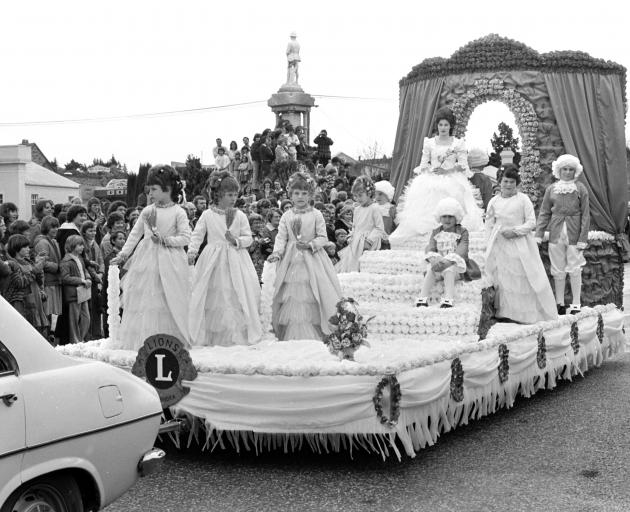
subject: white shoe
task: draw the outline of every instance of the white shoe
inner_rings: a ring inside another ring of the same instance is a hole
[[[571,304],[567,311],[567,314],[573,314],[573,315],[577,314],[581,312],[581,308],[580,304]]]
[[[417,299],[415,305],[417,307],[428,307],[428,301],[426,297],[420,297],[418,298]]]

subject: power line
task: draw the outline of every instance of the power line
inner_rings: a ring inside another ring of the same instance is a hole
[[[137,119],[148,118],[195,113],[260,104],[266,103],[266,100],[253,101],[211,106],[176,110],[145,113],[130,114],[114,116],[88,117],[84,118],[47,120],[37,121],[5,122],[0,122],[0,127],[36,126],[40,125],[71,124],[91,122],[102,122]],[[356,96],[328,95],[323,95],[315,94],[314,97],[328,99],[358,100],[367,101],[393,101],[393,98],[364,97]]]
[[[21,126],[44,125],[70,123],[97,122],[156,117],[172,115],[192,113],[251,105],[262,103],[266,103],[266,100],[260,100],[256,101],[244,102],[229,104],[205,107],[148,113],[131,114],[116,116],[98,117],[71,119],[36,121],[14,122],[1,122],[0,127]]]

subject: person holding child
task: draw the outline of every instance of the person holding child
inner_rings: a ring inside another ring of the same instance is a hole
[[[189,266],[195,262],[202,242],[207,236],[207,244],[199,256],[194,268],[192,295],[188,315],[191,336],[195,345],[213,346],[251,345],[258,342],[263,334],[259,316],[260,288],[257,274],[248,252],[253,240],[248,220],[244,213],[234,207],[239,191],[238,182],[227,172],[214,173],[210,178],[210,186],[213,203],[201,216],[194,230],[188,250]]]
[[[436,205],[435,217],[441,225],[431,233],[426,251],[425,258],[429,265],[425,275],[420,295],[416,302],[416,307],[428,307],[428,296],[439,275],[444,279],[444,295],[441,301],[440,308],[450,308],[454,306],[455,281],[459,279],[469,281],[481,278],[481,273],[477,264],[468,257],[469,233],[461,224],[464,214],[461,204],[455,198],[444,198]]]
[[[65,242],[65,254],[60,264],[61,280],[63,287],[63,298],[68,308],[68,317],[67,321],[69,338],[69,343],[82,343],[88,334],[90,325],[90,314],[88,302],[91,297],[92,282],[83,258],[85,243],[83,237],[79,235],[70,235]]]
[[[123,248],[110,264],[122,267],[135,249],[134,255],[125,278],[122,282],[123,296],[122,304],[123,314],[116,344],[121,348],[137,351],[149,336],[160,333],[172,335],[179,339],[184,346],[189,346],[188,311],[189,284],[187,259],[184,247],[190,244],[190,229],[186,213],[177,203],[183,190],[182,182],[177,172],[170,165],[155,165],[149,171],[147,182],[152,204],[143,209]]]
[[[335,311],[336,305],[341,297],[341,288],[333,266],[324,248],[328,242],[325,221],[322,213],[309,205],[316,187],[313,180],[307,173],[297,172],[289,178],[288,189],[294,206],[282,215],[277,234],[273,252],[268,259],[269,263],[279,262],[277,269],[272,309],[272,323],[274,332],[279,340],[320,339],[331,332],[328,321]]]
[[[500,182],[501,190],[489,203],[486,215],[486,228],[488,236],[485,271],[490,281],[496,289],[495,304],[497,318],[508,319],[521,323],[530,324],[557,318],[557,312],[551,287],[541,260],[533,234],[536,222],[533,204],[528,196],[518,191],[520,177],[517,168],[511,164],[506,166]]]
[[[366,176],[359,176],[352,185],[352,193],[355,200],[358,204],[354,209],[353,214],[352,229],[348,242],[348,247],[339,253],[340,260],[336,266],[337,272],[348,272],[359,271],[359,259],[365,250],[379,250],[382,238],[385,234],[384,224],[380,209],[372,200],[376,189],[370,178]]]
[[[392,202],[395,193],[395,189],[391,183],[386,180],[380,180],[374,184],[375,188],[375,200],[381,213],[383,219],[384,229],[384,233],[381,245],[381,249],[390,249],[389,236],[395,229],[396,215],[396,207]]]
[[[589,194],[585,186],[577,179],[584,170],[578,158],[572,155],[565,154],[552,163],[552,173],[559,181],[547,187],[539,213],[536,229],[536,241],[540,244],[547,229],[549,233],[549,256],[551,264],[551,273],[554,279],[554,287],[558,314],[563,314],[568,311],[564,301],[566,279],[566,274],[570,277],[572,299],[568,310],[569,314],[578,314],[581,309],[582,268],[586,263],[583,253],[588,244],[588,233],[590,225]]]

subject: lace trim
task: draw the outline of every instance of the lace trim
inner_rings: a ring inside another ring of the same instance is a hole
[[[162,204],[158,203],[154,203],[154,206],[157,208],[168,208],[175,205],[175,203],[171,201],[170,202]]]
[[[558,194],[569,194],[577,191],[577,186],[575,181],[563,181],[561,180],[553,185],[554,188],[553,191]]]

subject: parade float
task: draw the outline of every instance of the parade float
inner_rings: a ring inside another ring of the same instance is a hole
[[[492,322],[492,289],[482,280],[457,283],[455,308],[414,308],[426,267],[423,254],[427,236],[392,243],[392,251],[365,252],[360,262],[361,272],[339,275],[344,297],[331,321],[335,333],[324,340],[276,341],[270,327],[275,265],[265,264],[260,317],[267,333],[260,343],[250,346],[183,348],[180,341],[156,332],[138,352],[114,349],[119,316],[118,267],[110,267],[109,310],[110,339],[58,347],[62,352],[75,357],[97,359],[131,371],[155,385],[170,415],[187,419],[189,431],[180,433],[177,441],[210,450],[220,447],[259,452],[278,449],[290,452],[306,446],[316,452],[366,450],[384,456],[412,456],[456,427],[513,405],[519,396],[528,397],[542,389],[553,389],[559,379],[571,380],[618,353],[624,348],[623,281],[621,204],[626,205],[625,152],[622,168],[618,153],[618,138],[623,142],[624,68],[577,53],[539,54],[521,44],[491,35],[462,48],[449,59],[430,59],[417,66],[401,83],[401,111],[394,157],[393,180],[401,191],[419,160],[420,142],[428,133],[435,110],[446,103],[454,107],[462,131],[474,106],[488,99],[500,99],[515,111],[523,139],[523,189],[537,203],[549,174],[548,163],[565,150],[577,153],[585,166],[584,179],[593,198],[593,230],[590,234],[581,313],[533,325]],[[593,118],[577,127],[558,101],[587,101],[595,87],[608,99],[585,111]],[[470,256],[484,269],[484,233],[471,233]],[[579,73],[584,97],[564,98],[560,89],[564,80],[578,79]],[[585,127],[609,134],[606,139],[590,137],[595,153],[583,152],[584,138],[574,134]],[[429,303],[434,304],[441,291],[438,282]]]

